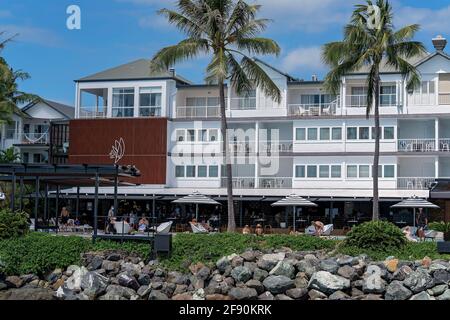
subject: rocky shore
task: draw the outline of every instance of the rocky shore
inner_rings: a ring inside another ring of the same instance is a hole
[[[425,259],[418,261],[400,261],[392,257],[382,262],[373,262],[365,256],[352,257],[348,256],[330,256],[324,252],[294,252],[288,249],[271,252],[262,252],[249,250],[239,255],[236,254],[219,259],[214,266],[206,266],[201,263],[189,266],[190,272],[185,274],[174,271],[166,271],[155,261],[143,261],[140,257],[127,255],[121,252],[88,253],[82,256],[82,266],[71,266],[64,270],[58,269],[41,278],[35,275],[11,276],[7,277],[0,275],[0,299],[21,300],[170,300],[356,300],[450,300],[450,261]]]

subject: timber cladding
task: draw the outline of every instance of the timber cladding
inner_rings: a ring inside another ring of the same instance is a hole
[[[69,164],[112,164],[116,163],[122,165],[134,165],[142,172],[140,177],[129,182],[141,184],[166,184],[167,134],[167,118],[152,119],[110,119],[74,120],[70,121],[69,156]]]

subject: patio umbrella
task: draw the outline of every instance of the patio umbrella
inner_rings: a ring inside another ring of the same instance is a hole
[[[318,205],[312,202],[297,195],[293,194],[289,196],[272,204],[271,206],[276,207],[294,207],[293,222],[294,233],[296,228],[295,224],[296,220],[296,208],[299,207],[317,207]]]
[[[172,201],[172,203],[185,204],[195,204],[196,206],[196,218],[198,221],[198,209],[200,204],[211,205],[220,205],[220,203],[196,191],[192,194],[182,198]]]
[[[412,197],[407,199],[399,203],[392,206],[390,207],[393,208],[412,208],[413,210],[414,227],[416,227],[416,209],[419,208],[426,208],[439,209],[440,207],[424,199],[415,196]]]

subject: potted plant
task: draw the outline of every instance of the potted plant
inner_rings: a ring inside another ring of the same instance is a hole
[[[450,241],[450,222],[434,222],[429,224],[429,229],[439,232],[443,232],[445,241]]]

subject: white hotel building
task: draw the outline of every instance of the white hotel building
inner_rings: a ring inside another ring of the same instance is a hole
[[[268,204],[281,197],[294,193],[320,203],[320,207],[309,215],[341,217],[343,221],[355,213],[370,216],[372,189],[371,165],[373,161],[374,141],[372,132],[374,117],[366,118],[367,73],[363,70],[343,77],[339,96],[333,96],[324,91],[322,82],[314,78],[310,81],[298,80],[258,60],[281,90],[282,100],[277,104],[257,88],[247,96],[239,97],[229,85],[227,89],[227,114],[229,126],[236,133],[230,137],[230,150],[238,153],[233,168],[233,183],[237,207],[238,223],[244,223],[247,216],[259,210],[271,210]],[[131,198],[151,195],[163,202],[175,196],[185,195],[197,191],[225,201],[226,190],[223,175],[220,136],[220,111],[218,105],[218,87],[192,84],[174,73],[159,75],[149,75],[148,60],[140,60],[76,81],[76,119],[105,118],[167,118],[167,145],[165,183],[147,184],[120,188],[119,193]],[[388,66],[383,66],[381,72],[380,112],[382,132],[379,178],[382,216],[396,220],[388,206],[404,198],[415,195],[426,198],[447,199],[445,179],[450,179],[450,56],[444,52],[445,40],[437,38],[433,42],[437,51],[411,61],[421,73],[421,85],[413,91],[407,91],[405,82],[400,73]],[[450,210],[444,201],[442,215]],[[103,188],[99,193],[111,193],[111,189]],[[86,193],[93,191],[85,188]]]

